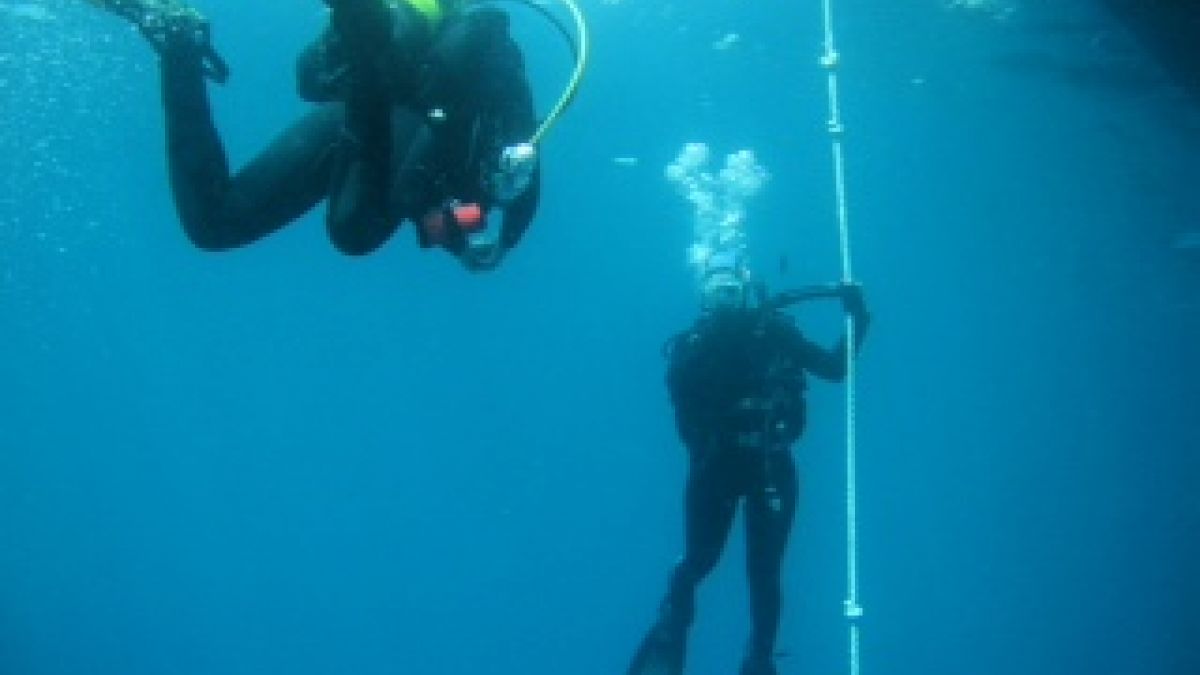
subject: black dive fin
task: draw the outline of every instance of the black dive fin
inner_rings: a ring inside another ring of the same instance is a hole
[[[772,658],[766,658],[748,659],[744,661],[739,671],[739,675],[779,675]]]
[[[685,644],[683,639],[671,639],[658,630],[651,630],[639,647],[628,670],[628,675],[683,675]]]
[[[197,50],[206,76],[219,83],[227,82],[230,72],[227,64],[210,42],[210,31],[208,22],[198,11],[179,0],[87,0],[90,4],[115,15],[133,24],[159,54],[164,52],[169,42],[183,40]]]

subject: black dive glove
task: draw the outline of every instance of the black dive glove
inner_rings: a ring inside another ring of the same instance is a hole
[[[854,282],[843,282],[838,285],[838,293],[845,311],[859,324],[865,324],[869,319],[870,315],[867,309],[861,284]]]
[[[330,23],[335,33],[345,47],[348,54],[357,55],[361,58],[370,58],[374,56],[389,43],[392,37],[393,25],[391,10],[383,0],[323,0],[332,12]]]

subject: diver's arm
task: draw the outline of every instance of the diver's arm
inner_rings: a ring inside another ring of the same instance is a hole
[[[523,193],[504,208],[500,241],[501,247],[505,250],[509,250],[516,246],[533,220],[540,198],[540,167],[534,171],[529,185]]]
[[[396,7],[378,0],[341,0],[330,3],[330,30],[338,35],[343,42],[347,59],[357,67],[369,68],[379,62],[381,54],[408,39],[421,21],[412,8],[403,3]]]
[[[495,269],[509,250],[516,246],[532,222],[540,200],[540,168],[536,150],[528,144],[537,124],[530,85],[525,77],[523,59],[518,47],[508,36],[508,16],[496,10],[481,10],[470,17],[474,23],[471,32],[476,48],[476,76],[473,80],[472,98],[478,102],[480,128],[482,132],[477,172],[484,177],[482,187],[488,207],[497,207],[502,211],[499,236],[491,243],[479,248],[468,246],[460,256],[467,268],[476,271]]]
[[[698,411],[706,409],[701,396],[702,390],[699,383],[695,381],[695,377],[689,377],[690,369],[675,359],[673,354],[665,378],[673,412],[677,432],[684,445],[694,452],[701,450],[705,444],[705,425],[706,419]]]
[[[480,54],[476,91],[488,136],[484,144],[484,175],[494,174],[489,188],[496,203],[505,210],[501,243],[506,250],[515,246],[532,220],[538,205],[540,190],[540,166],[532,147],[519,166],[505,166],[502,156],[507,150],[512,158],[514,148],[530,140],[537,126],[531,88],[525,74],[523,57],[519,48],[509,35],[507,15],[498,11],[478,12],[476,31],[479,36]]]
[[[805,370],[826,381],[837,382],[844,380],[846,373],[846,341],[844,336],[831,348],[826,348],[810,341],[798,333],[792,340],[791,350],[802,364]]]
[[[472,95],[478,102],[497,150],[505,146],[529,141],[536,129],[537,123],[531,87],[526,76],[523,55],[519,47],[509,34],[509,16],[500,10],[486,9],[473,12],[469,20],[473,23],[470,30],[475,47],[475,72]]]
[[[483,240],[478,244],[472,245],[470,238],[463,238],[460,244],[448,247],[459,259],[468,270],[475,272],[491,271],[498,267],[508,252],[515,247],[533,220],[540,196],[540,172],[535,170],[528,187],[515,200],[500,208],[501,212],[498,237],[490,240]]]
[[[806,339],[794,326],[788,325],[792,335],[789,339],[793,349],[806,371],[822,379],[833,382],[839,382],[845,380],[847,365],[847,339],[844,334],[832,348],[826,349]],[[861,349],[870,324],[870,314],[867,310],[860,285],[847,283],[840,286],[839,290],[844,309],[852,320],[854,339],[854,354],[857,355]]]
[[[832,348],[826,348],[811,342],[802,337],[798,339],[804,344],[797,346],[797,350],[801,355],[802,362],[805,370],[824,380],[832,382],[840,382],[845,379],[847,362],[846,351],[846,337],[842,336]],[[862,343],[866,324],[855,320],[856,355]]]
[[[493,270],[498,267],[508,252],[515,247],[532,221],[535,214],[540,196],[540,172],[535,169],[528,187],[515,199],[509,203],[500,207],[501,213],[498,234],[493,238],[486,238],[473,242],[470,237],[462,237],[458,243],[449,245],[448,249],[455,254],[467,269],[474,272],[484,272]]]
[[[492,186],[508,184],[506,188],[497,189],[493,186],[493,192],[507,193],[492,195],[502,208],[503,216],[500,244],[506,251],[516,246],[532,222],[540,202],[541,180],[540,161],[534,148],[525,144],[532,134],[536,123],[529,89],[522,72],[514,81],[508,99],[499,105],[503,117],[497,127],[499,133],[493,144],[495,154],[508,152],[514,154],[527,153],[523,164],[500,169],[493,167],[491,171],[497,171]],[[497,157],[486,160],[495,163],[501,163]]]
[[[301,98],[314,103],[348,99],[352,89],[388,90],[395,81],[411,81],[419,65],[417,53],[427,40],[427,29],[423,21],[410,6],[402,5],[394,8],[376,0],[346,0],[328,3],[332,10],[329,23],[319,38],[301,52],[297,60],[297,88]],[[381,96],[373,95],[375,101]]]

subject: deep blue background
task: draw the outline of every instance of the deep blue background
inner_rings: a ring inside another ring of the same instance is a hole
[[[657,601],[678,545],[683,462],[661,381],[660,342],[692,318],[696,301],[685,259],[691,215],[661,174],[684,141],[706,140],[717,153],[753,147],[774,178],[750,209],[749,238],[758,271],[771,282],[806,283],[838,275],[816,2],[589,2],[595,59],[579,101],[543,147],[547,181],[540,215],[525,241],[496,274],[470,277],[445,255],[418,251],[408,230],[370,258],[341,258],[326,241],[319,213],[248,249],[214,256],[192,250],[177,227],[165,182],[154,58],[134,34],[78,1],[0,2],[0,551],[0,671],[3,675],[353,673],[601,675],[621,672]],[[1176,245],[1200,226],[1200,114],[1133,37],[1088,0],[1022,4],[1010,15],[948,8],[941,2],[838,1],[856,268],[877,316],[859,379],[864,673],[1198,673],[1200,527],[1200,251]],[[798,449],[806,488],[788,560],[782,674],[839,672],[845,668],[841,389],[813,387],[813,425]],[[318,2],[247,3],[203,2],[235,77],[213,97],[234,162],[241,162],[302,108],[291,90],[291,57],[322,23]],[[733,673],[746,627],[739,538],[702,596],[689,673]],[[552,101],[568,67],[556,33],[515,9],[542,108]],[[803,319],[820,340],[836,337],[837,313],[814,306]],[[731,50],[711,46],[730,31],[741,37]]]

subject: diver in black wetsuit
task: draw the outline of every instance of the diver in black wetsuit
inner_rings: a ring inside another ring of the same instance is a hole
[[[798,296],[766,299],[760,288],[755,301],[753,289],[738,270],[719,268],[704,281],[705,309],[694,325],[668,342],[667,384],[675,412],[677,429],[690,455],[685,495],[685,552],[670,576],[667,593],[661,604],[658,619],[640,644],[628,672],[632,675],[678,675],[683,672],[687,633],[693,618],[695,589],[719,561],[739,501],[744,502],[752,630],[741,669],[742,675],[775,675],[773,654],[781,608],[780,572],[783,554],[795,512],[798,487],[796,469],[789,447],[800,438],[805,426],[805,373],[833,382],[846,377],[846,338],[829,350],[810,342],[780,308]],[[854,321],[856,354],[870,321],[859,286],[843,283],[809,295],[839,298]]]
[[[420,245],[445,247],[472,270],[490,269],[516,244],[532,220],[540,196],[536,153],[527,142],[537,124],[521,53],[509,36],[507,15],[495,9],[468,8],[466,0],[325,0],[331,10],[329,27],[298,59],[297,80],[300,97],[317,104],[233,176],[212,118],[204,77],[214,72],[207,21],[177,0],[92,0],[132,20],[160,54],[170,179],[180,221],[191,242],[205,250],[223,250],[245,245],[279,229],[328,198],[327,229],[334,246],[348,254],[367,254],[382,245],[406,218],[417,222]],[[485,214],[492,208],[503,209],[502,222],[488,227]]]

